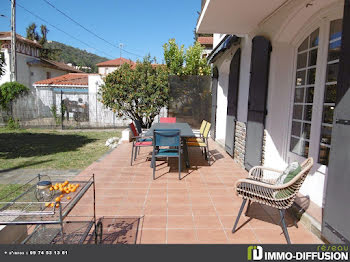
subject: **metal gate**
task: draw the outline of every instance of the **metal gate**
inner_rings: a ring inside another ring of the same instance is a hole
[[[218,79],[219,75],[218,74],[218,68],[216,67],[213,68],[212,83],[212,99],[211,118],[211,137],[214,141],[216,138],[216,121],[217,103],[217,95]]]
[[[343,23],[342,44],[339,65],[339,71],[337,85],[337,100],[334,115],[332,136],[332,140],[328,170],[325,204],[324,207],[324,214],[322,226],[322,235],[331,243],[343,243],[350,244],[350,210],[348,202],[350,198],[350,171],[349,167],[350,159],[350,93],[350,7],[350,1],[346,0],[345,3]]]
[[[242,50],[238,49],[233,57],[231,61],[230,68],[229,82],[227,100],[228,98],[227,105],[226,132],[225,143],[225,148],[228,154],[232,156],[234,155],[235,130],[235,128],[237,117],[238,92],[239,88],[239,81],[240,63],[241,51]]]
[[[265,118],[267,114],[267,104],[268,81],[270,62],[270,54],[272,50],[271,44],[269,40],[262,36],[255,36],[252,42],[251,70],[250,81],[248,107],[248,114],[246,131],[245,168],[248,170],[257,165],[261,165],[263,140],[265,124]]]

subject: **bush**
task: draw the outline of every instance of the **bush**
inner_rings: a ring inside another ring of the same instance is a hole
[[[107,75],[105,80],[105,84],[101,86],[100,92],[101,98],[100,100],[104,105],[112,110],[120,116],[126,116],[134,120],[138,120],[143,127],[149,127],[162,108],[167,105],[169,97],[168,80],[168,72],[166,66],[156,66],[152,65],[152,61],[149,56],[144,58],[143,62],[137,62],[135,68],[131,68],[129,64],[125,63],[117,70]]]
[[[7,128],[12,129],[18,129],[20,128],[19,121],[18,119],[14,119],[11,117],[10,117],[7,123]]]
[[[0,107],[4,110],[8,112],[10,110],[11,104],[14,101],[20,96],[28,93],[29,89],[25,86],[17,82],[6,82],[0,86]]]

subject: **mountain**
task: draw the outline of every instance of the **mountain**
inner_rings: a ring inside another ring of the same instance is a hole
[[[81,70],[90,73],[97,73],[97,69],[96,64],[105,61],[109,60],[109,59],[90,53],[85,50],[82,50],[62,43],[53,41],[48,41],[50,42],[45,43],[44,48],[49,50],[48,58],[56,61],[63,62],[67,64],[70,63],[74,66],[79,66]]]

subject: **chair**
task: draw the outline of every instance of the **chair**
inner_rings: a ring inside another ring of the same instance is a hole
[[[278,209],[281,220],[280,220],[284,234],[288,244],[290,244],[290,240],[285,221],[285,211],[292,206],[295,200],[296,196],[306,177],[310,171],[313,165],[313,158],[310,157],[301,164],[301,170],[293,179],[286,183],[277,186],[275,183],[277,179],[284,171],[277,170],[270,168],[259,166],[254,167],[249,171],[248,178],[238,180],[235,185],[237,195],[243,198],[243,201],[233,228],[232,232],[233,234],[236,230],[237,225],[247,200],[249,200],[246,214],[251,202],[255,202],[273,207]]]
[[[161,117],[159,122],[162,123],[176,123],[176,117]]]
[[[153,179],[155,179],[156,159],[159,157],[174,157],[178,158],[179,180],[181,179],[181,150],[180,129],[155,129],[153,135],[153,142],[154,140],[153,147],[152,157],[153,175]]]
[[[205,129],[206,125],[208,122],[205,120],[202,121],[202,122],[199,130],[194,130],[192,131],[196,134],[196,138],[189,138],[187,139],[188,143],[190,141],[195,142],[197,141],[197,137],[202,138],[203,138],[203,133]]]
[[[204,149],[205,158],[208,162],[209,166],[210,164],[210,159],[209,146],[208,142],[209,144],[208,138],[211,126],[211,123],[207,122],[203,131],[202,137],[200,138],[194,138],[191,140],[187,140],[186,142],[188,147],[199,147],[202,149]],[[202,152],[203,154],[203,151]]]
[[[139,120],[134,120],[134,123],[137,130],[140,136],[141,135],[145,135],[143,134],[147,132],[148,131],[144,129],[143,130],[141,124]]]
[[[142,147],[152,146],[154,144],[152,143],[153,139],[152,138],[142,137],[138,132],[134,124],[132,122],[129,126],[131,130],[133,135],[132,139],[132,143],[131,162],[131,166],[134,158],[135,161],[136,159],[136,158],[138,150]]]

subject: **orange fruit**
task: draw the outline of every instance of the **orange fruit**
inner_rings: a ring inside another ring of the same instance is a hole
[[[63,188],[59,188],[60,193],[61,192],[65,190]]]
[[[45,206],[47,207],[51,205],[52,204],[48,202],[44,204],[46,205]]]
[[[61,196],[60,194],[60,198],[63,198],[64,197],[63,193]]]
[[[81,184],[76,184],[76,187],[79,187],[80,185]]]
[[[75,187],[70,190],[73,192],[77,191],[76,190],[76,187]]]
[[[56,184],[54,187],[55,190],[58,190],[59,188]]]
[[[57,209],[60,205],[58,202],[56,205],[56,207]]]
[[[67,199],[68,200],[70,200],[72,198],[68,196]]]
[[[51,186],[49,190],[52,191],[53,191],[54,188],[52,187]]]
[[[55,202],[60,202],[61,200],[61,198],[60,197],[56,197],[55,200]]]
[[[52,203],[51,202],[50,207],[54,207],[54,203]]]

